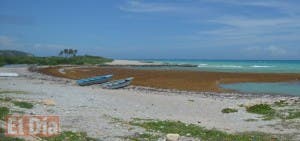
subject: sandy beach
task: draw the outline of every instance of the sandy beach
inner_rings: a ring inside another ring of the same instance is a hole
[[[185,123],[191,123],[211,129],[215,128],[219,130],[231,133],[257,131],[269,133],[288,134],[294,134],[297,139],[300,135],[299,128],[299,122],[291,122],[286,125],[280,120],[261,120],[260,115],[252,114],[246,112],[244,107],[238,106],[242,104],[247,105],[262,103],[273,103],[280,100],[293,101],[299,101],[299,97],[270,96],[266,95],[262,96],[244,96],[239,94],[223,93],[225,94],[187,92],[179,91],[160,91],[157,89],[149,89],[142,87],[132,86],[124,89],[114,90],[105,90],[96,85],[94,86],[81,87],[76,85],[74,80],[63,78],[54,77],[34,72],[30,72],[24,67],[17,68],[0,68],[0,72],[15,72],[20,74],[20,77],[16,77],[0,78],[0,86],[1,90],[9,90],[26,91],[25,95],[17,94],[4,94],[7,96],[28,101],[35,103],[33,109],[25,110],[25,113],[39,115],[59,115],[61,120],[61,126],[63,130],[83,131],[88,133],[88,135],[103,140],[122,140],[120,137],[133,135],[138,132],[144,132],[144,129],[130,125],[112,121],[116,118],[126,121],[130,121],[134,118],[168,120],[181,121]],[[230,114],[225,114],[220,111],[224,108],[229,108],[229,107],[238,109],[238,112]],[[40,103],[46,99],[50,99],[54,101],[56,105],[48,106]],[[250,122],[246,119],[255,119],[255,122]]]
[[[161,65],[161,63],[148,62],[144,62],[133,60],[113,60],[112,62],[106,63],[104,64],[109,65],[118,65],[122,66],[123,64],[123,66],[132,65],[138,66],[143,65]]]

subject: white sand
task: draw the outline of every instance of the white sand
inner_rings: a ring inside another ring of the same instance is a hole
[[[108,65],[160,65],[160,63],[151,63],[138,61],[132,60],[114,60],[113,62],[105,63]]]
[[[295,133],[300,134],[298,129],[279,126],[280,121],[267,121],[259,120],[254,122],[244,121],[247,119],[259,119],[259,115],[246,113],[244,108],[237,105],[241,104],[267,102],[273,102],[284,97],[255,97],[251,98],[247,97],[209,95],[181,94],[168,92],[156,92],[152,91],[131,89],[109,90],[102,89],[97,86],[93,86],[83,87],[77,86],[73,80],[62,79],[29,72],[24,68],[0,68],[0,70],[19,73],[22,76],[18,77],[0,78],[0,89],[25,91],[29,94],[19,95],[9,95],[18,98],[34,101],[41,101],[45,99],[51,99],[55,101],[56,106],[45,106],[41,104],[36,104],[34,108],[26,111],[26,113],[31,113],[41,115],[59,115],[61,118],[61,125],[64,130],[86,131],[91,136],[106,140],[118,140],[117,136],[133,135],[136,132],[142,132],[142,129],[135,127],[131,130],[132,126],[118,123],[112,123],[112,117],[119,118],[128,121],[134,118],[145,118],[167,120],[179,120],[183,122],[197,124],[209,128],[216,128],[224,131],[231,132],[258,131],[273,133]],[[237,113],[223,114],[221,110],[229,107],[235,108],[239,110]]]

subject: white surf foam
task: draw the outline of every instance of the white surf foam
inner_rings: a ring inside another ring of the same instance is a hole
[[[243,68],[243,66],[233,65],[213,65],[203,64],[199,64],[198,67],[204,67],[217,68]]]
[[[207,67],[209,65],[207,64],[199,64],[198,67]]]
[[[215,67],[228,68],[242,68],[242,66],[234,65],[221,65],[219,66],[215,66]]]
[[[273,67],[273,66],[259,65],[254,65],[249,67],[256,68],[266,68]]]

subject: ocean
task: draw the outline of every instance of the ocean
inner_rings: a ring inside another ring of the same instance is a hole
[[[174,64],[187,64],[196,65],[197,67],[192,69],[207,71],[231,72],[243,72],[274,73],[300,73],[300,60],[198,60],[176,59],[163,59],[159,60],[155,59],[157,60],[147,60],[145,61],[150,61],[163,63]]]
[[[300,60],[196,60],[176,59],[170,60],[172,59],[165,59],[159,60],[144,60],[142,61],[160,62],[158,63],[173,64],[182,65],[184,64],[195,65],[195,67],[179,67],[171,68],[163,67],[159,69],[183,69],[205,71],[228,72],[239,72],[262,73],[300,73]],[[245,83],[225,84],[221,84],[220,87],[245,93],[264,94],[272,94],[287,95],[300,96],[300,81],[296,81],[292,82],[268,83]]]

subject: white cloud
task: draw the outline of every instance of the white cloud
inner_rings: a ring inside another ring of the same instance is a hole
[[[263,56],[267,58],[270,57],[283,57],[288,56],[295,55],[295,54],[287,50],[286,48],[272,45],[268,46],[260,46],[248,47],[243,50],[244,54],[250,56],[255,57],[253,56],[258,56],[262,57]]]
[[[276,46],[270,46],[265,49],[273,56],[283,56],[288,54],[287,50],[284,49],[284,48]]]
[[[265,19],[257,18],[235,17],[222,17],[214,20],[210,20],[209,23],[219,24],[223,25],[227,25],[225,27],[201,32],[203,34],[207,34],[221,36],[227,36],[241,37],[244,35],[253,35],[258,37],[258,35],[274,35],[278,33],[281,33],[277,35],[290,34],[296,32],[294,31],[298,32],[297,28],[300,28],[300,21],[299,19],[289,18],[263,18]]]
[[[214,20],[210,20],[210,22],[227,25],[241,28],[256,27],[280,26],[285,25],[294,26],[298,26],[300,22],[298,19],[288,18],[253,18],[239,17],[235,17],[231,16],[233,17],[224,17],[218,18]]]
[[[129,0],[131,1],[126,1],[128,2],[124,5],[119,7],[119,9],[124,11],[131,12],[161,12],[174,11],[178,9],[178,7],[165,4],[157,3],[146,3],[141,1],[135,0]]]
[[[297,4],[294,4],[288,1],[284,0],[251,0],[247,1],[243,0],[208,0],[206,1],[212,2],[216,2],[226,4],[241,6],[249,6],[260,7],[273,8],[278,10],[282,12],[283,13],[290,15],[297,15],[298,12],[299,14],[299,8],[297,2],[298,1],[292,1]]]
[[[247,46],[262,43],[270,43],[295,41],[299,41],[300,33],[300,20],[293,18],[267,18],[263,19],[259,18],[239,17],[235,17],[231,16],[231,17],[226,16],[226,17],[215,18],[214,20],[209,20],[206,24],[217,24],[221,25],[217,28],[214,28],[209,30],[205,30],[197,32],[191,35],[185,36],[193,40],[201,41],[201,43],[208,45],[215,46],[238,45],[243,46]]]
[[[257,0],[246,1],[244,0],[209,0],[207,1],[215,2],[224,3],[236,5],[240,5],[255,6],[273,7],[279,7],[283,6],[284,2],[276,0],[263,0],[265,1]]]
[[[261,43],[277,42],[281,41],[283,42],[296,41],[300,39],[300,17],[294,14],[300,11],[296,3],[277,0],[265,0],[267,1],[255,0],[248,1],[240,0],[214,0],[192,1],[184,1],[169,3],[162,1],[158,2],[130,0],[125,4],[119,7],[122,10],[128,12],[144,13],[157,12],[172,12],[176,11],[182,15],[185,21],[193,21],[193,24],[199,23],[199,27],[202,31],[193,31],[184,35],[175,35],[176,39],[192,40],[197,41],[203,45],[207,46],[246,45],[246,46]],[[270,10],[269,14],[259,13],[261,11],[253,11],[258,7],[261,9]],[[233,7],[229,11],[226,7],[229,5]],[[239,13],[241,7],[245,10]],[[275,11],[276,15],[269,15]],[[246,15],[244,11],[249,11]],[[226,16],[219,16],[221,11],[221,14]],[[224,6],[224,3],[228,5]],[[286,14],[288,13],[294,13],[292,14]],[[200,26],[204,25],[204,28]]]

